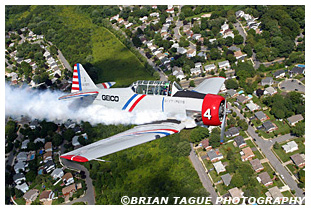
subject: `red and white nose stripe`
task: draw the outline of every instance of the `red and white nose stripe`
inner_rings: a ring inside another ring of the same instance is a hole
[[[72,87],[71,92],[76,92],[81,91],[79,80],[79,73],[78,64],[75,64],[74,67],[73,76],[72,83]]]

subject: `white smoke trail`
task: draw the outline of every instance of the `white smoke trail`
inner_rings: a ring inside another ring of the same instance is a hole
[[[130,113],[122,110],[110,109],[100,105],[90,105],[86,107],[81,107],[73,109],[71,105],[73,101],[59,100],[57,99],[64,94],[63,92],[46,90],[42,91],[30,89],[28,87],[20,88],[15,88],[7,84],[5,86],[5,115],[15,118],[19,118],[21,115],[28,116],[32,119],[66,122],[69,118],[70,119],[76,122],[87,121],[94,125],[99,123],[108,124],[141,124],[159,120],[166,120],[167,116],[161,112],[146,111]]]

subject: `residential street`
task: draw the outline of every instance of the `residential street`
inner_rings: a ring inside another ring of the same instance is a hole
[[[258,136],[253,127],[249,125],[247,131],[250,136],[254,139],[256,139],[256,143],[260,148],[263,153],[267,158],[271,164],[279,174],[284,176],[284,180],[285,182],[291,189],[296,191],[295,195],[298,197],[304,197],[303,192],[300,188],[299,189],[296,182],[282,164],[273,153],[271,150],[271,148],[273,145],[275,141],[281,142],[284,141],[288,140],[294,137],[293,135],[287,134],[276,138],[271,141],[267,140],[263,140],[262,138]],[[241,113],[234,107],[232,107],[228,102],[228,108],[233,110],[240,118],[246,121],[247,121]]]
[[[196,154],[193,148],[193,144],[191,143],[190,142],[191,147],[191,151],[189,156],[192,163],[194,167],[197,172],[202,183],[204,188],[210,193],[210,196],[213,204],[215,204],[218,196],[213,186],[211,181],[206,173],[204,168],[196,155]]]

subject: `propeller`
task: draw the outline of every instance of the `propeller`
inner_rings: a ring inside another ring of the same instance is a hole
[[[221,133],[220,142],[221,144],[225,141],[224,140],[225,124],[226,122],[227,106],[226,99],[225,100],[225,104],[224,102],[222,110],[223,112],[223,117],[221,127]]]

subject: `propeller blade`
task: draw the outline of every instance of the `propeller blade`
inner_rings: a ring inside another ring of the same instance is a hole
[[[225,126],[226,121],[227,107],[226,99],[225,98],[224,110],[223,114],[224,112],[224,114],[221,126],[221,133],[220,142],[222,143],[224,142],[224,138]]]

